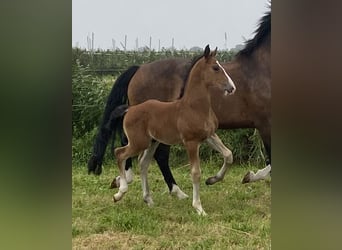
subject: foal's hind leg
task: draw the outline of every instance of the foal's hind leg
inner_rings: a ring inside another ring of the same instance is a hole
[[[125,172],[125,162],[128,157],[126,155],[128,150],[128,146],[124,146],[126,147],[117,148],[115,151],[115,155],[117,159],[118,166],[120,175],[120,186],[118,192],[113,196],[114,202],[115,202],[119,201],[127,191],[128,189],[128,187]]]
[[[123,195],[127,192],[128,188],[128,187],[125,170],[125,163],[128,158],[136,155],[141,151],[136,148],[134,148],[129,145],[126,145],[128,146],[117,148],[115,151],[115,155],[117,159],[119,171],[120,173],[120,185],[119,190],[114,196],[114,202],[116,202],[122,199]]]
[[[141,178],[142,182],[143,198],[146,203],[150,206],[154,205],[153,204],[153,201],[151,196],[147,178],[148,170],[149,165],[153,157],[153,155],[155,151],[158,146],[159,142],[153,142],[149,148],[144,151],[142,155],[139,159],[139,164],[141,168]]]
[[[223,155],[224,161],[223,165],[219,171],[216,175],[207,179],[206,182],[207,185],[211,185],[219,181],[223,180],[224,177],[226,173],[233,161],[233,156],[231,151],[223,144],[221,140],[217,135],[216,132],[215,134],[208,138],[207,141],[210,146],[214,149],[219,152]]]
[[[132,168],[132,160],[133,159],[129,158],[126,161],[125,165],[126,177],[127,183],[129,184],[133,182],[133,176],[134,176]],[[128,140],[123,130],[123,129],[120,130],[121,144],[122,146],[126,146],[128,144]],[[120,186],[120,176],[118,176],[114,178],[110,186],[110,188],[119,188]]]

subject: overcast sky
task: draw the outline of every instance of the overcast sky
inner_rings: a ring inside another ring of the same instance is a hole
[[[170,1],[160,0],[72,0],[72,46],[77,46],[83,48],[87,48],[87,36],[91,37],[94,31],[94,48],[113,49],[113,38],[117,48],[123,49],[119,42],[124,43],[127,34],[127,50],[136,48],[136,41],[138,37],[138,47],[149,46],[152,36],[152,49],[158,50],[160,41],[160,47],[171,47],[173,37],[175,48],[180,49],[184,48],[188,49],[194,46],[203,47],[207,44],[220,49],[225,49],[225,31],[227,35],[227,48],[229,49],[239,44],[243,44],[244,40],[252,38],[258,22],[267,10],[267,0],[175,0]]]

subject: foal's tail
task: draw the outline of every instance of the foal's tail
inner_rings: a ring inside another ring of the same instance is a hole
[[[88,174],[93,173],[96,175],[100,175],[102,171],[102,163],[108,142],[112,134],[115,136],[115,130],[119,124],[120,119],[113,119],[111,122],[111,114],[113,110],[117,107],[123,104],[127,103],[127,92],[129,83],[131,79],[139,68],[139,66],[132,66],[122,74],[119,77],[114,84],[108,98],[105,108],[101,124],[99,128],[93,147],[93,153],[91,157],[88,162]]]
[[[118,124],[118,118],[121,118],[128,110],[128,106],[126,103],[115,108],[110,115],[110,117],[106,125],[105,124],[105,128],[109,130],[113,128],[114,127],[115,129],[117,122]]]

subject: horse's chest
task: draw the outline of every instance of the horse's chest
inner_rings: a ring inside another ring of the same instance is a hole
[[[212,135],[216,131],[217,127],[217,123],[215,119],[205,119],[198,117],[191,120],[187,120],[180,123],[180,127],[179,127],[181,131],[182,137],[184,139],[190,140],[195,139],[203,140],[207,138]]]
[[[207,137],[211,135],[216,132],[217,126],[217,121],[216,123],[214,119],[207,119],[209,120],[204,120],[201,126],[199,126],[199,130],[203,131],[204,135],[205,133]]]

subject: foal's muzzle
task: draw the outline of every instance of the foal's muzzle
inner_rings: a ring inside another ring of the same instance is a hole
[[[228,84],[227,84],[225,88],[224,89],[224,95],[230,94],[228,95],[234,94],[234,93],[236,89],[235,87]]]

